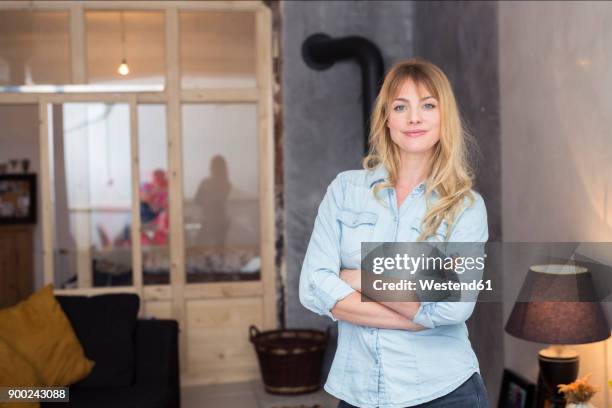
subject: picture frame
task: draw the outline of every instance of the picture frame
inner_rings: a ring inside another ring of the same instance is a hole
[[[535,385],[509,369],[504,369],[498,404],[498,408],[533,408],[535,405]]]
[[[0,225],[36,224],[37,206],[37,187],[35,174],[2,174],[0,177]]]

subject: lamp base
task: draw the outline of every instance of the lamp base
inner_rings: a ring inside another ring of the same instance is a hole
[[[569,384],[577,379],[579,363],[579,355],[573,350],[558,346],[551,346],[550,348],[542,350],[538,353],[540,372],[538,380],[538,402],[543,401],[542,394],[546,395],[551,408],[561,408],[565,407],[565,402],[564,395],[558,392],[557,384]]]

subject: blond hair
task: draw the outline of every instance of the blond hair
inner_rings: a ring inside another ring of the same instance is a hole
[[[440,128],[440,140],[435,144],[426,184],[425,195],[427,209],[421,224],[421,233],[416,241],[425,240],[436,232],[443,221],[448,223],[445,240],[449,238],[453,224],[467,197],[471,206],[475,199],[471,191],[474,176],[468,160],[468,144],[473,145],[473,140],[462,121],[450,82],[441,69],[427,61],[415,58],[397,63],[387,73],[375,103],[370,120],[369,153],[363,160],[363,168],[371,170],[381,164],[385,167],[389,176],[385,182],[375,184],[373,191],[376,198],[381,189],[395,186],[398,180],[400,165],[400,148],[392,141],[389,129],[386,124],[389,117],[389,109],[401,86],[405,80],[412,79],[417,86],[422,85],[439,103],[441,117]],[[435,191],[440,198],[431,206],[431,195]]]

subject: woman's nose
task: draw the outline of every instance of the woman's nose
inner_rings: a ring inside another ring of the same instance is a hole
[[[417,109],[410,109],[408,115],[409,115],[408,118],[409,124],[416,124],[421,123],[421,119],[420,114]]]

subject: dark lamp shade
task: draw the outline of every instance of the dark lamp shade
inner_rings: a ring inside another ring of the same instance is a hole
[[[604,340],[610,337],[610,328],[605,315],[597,298],[592,282],[591,275],[586,268],[570,265],[539,265],[531,267],[505,328],[506,332],[518,338],[530,341],[551,344],[582,344]]]

